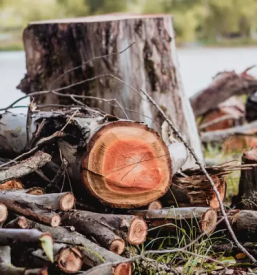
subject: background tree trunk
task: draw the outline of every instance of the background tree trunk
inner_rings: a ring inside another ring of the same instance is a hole
[[[144,94],[140,96],[127,86],[132,85],[137,90],[143,89],[147,91],[165,111],[193,147],[198,155],[202,159],[201,148],[194,117],[189,101],[185,96],[181,84],[176,57],[175,42],[173,29],[172,16],[166,15],[151,16],[147,15],[103,15],[76,19],[58,20],[39,22],[33,22],[24,30],[24,44],[26,53],[27,73],[17,88],[28,94],[32,92],[50,89],[54,80],[66,71],[77,66],[82,67],[77,70],[67,74],[55,83],[54,90],[86,79],[105,74],[112,74],[121,79],[129,85],[122,84],[110,76],[102,77],[62,91],[62,93],[70,93],[98,97],[108,99],[117,99],[124,108],[130,118],[137,121],[143,121],[153,128],[159,129],[163,121],[157,110],[145,99]],[[119,117],[124,117],[122,110],[113,106],[117,105],[113,100],[112,105],[102,101],[88,99],[83,101]],[[39,104],[50,104],[54,103],[67,104],[73,103],[69,97],[61,97],[50,93],[36,97]],[[94,60],[82,66],[83,62],[95,57],[115,53],[124,49],[133,42],[136,43],[123,53]]]

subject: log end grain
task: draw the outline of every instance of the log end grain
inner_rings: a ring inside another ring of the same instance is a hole
[[[213,175],[212,179],[213,178],[218,191],[220,195],[222,202],[225,199],[226,195],[227,186],[226,182],[224,178],[221,178],[215,177]],[[213,195],[212,198],[209,203],[210,207],[214,209],[219,209],[220,207],[219,202],[215,193],[213,191]]]
[[[43,268],[33,269],[28,269],[24,271],[24,275],[47,275],[49,274],[48,271],[47,267]]]
[[[131,263],[122,263],[118,265],[117,265],[114,270],[113,274],[116,275],[132,275],[132,267]]]
[[[75,247],[70,247],[68,248],[63,248],[61,251],[58,256],[57,263],[59,268],[66,273],[75,273],[81,270],[82,265],[83,263],[82,259],[82,255],[79,249]]]
[[[53,215],[51,218],[50,225],[53,227],[58,227],[60,225],[61,219],[59,215],[57,214]]]
[[[39,195],[37,196],[41,195],[44,195],[45,193],[44,189],[39,187],[33,187],[29,189],[25,192],[28,194],[35,195]]]
[[[147,235],[148,229],[146,222],[141,218],[137,217],[134,217],[130,225],[127,237],[127,241],[131,244],[134,245],[138,245],[144,243],[145,240]]]
[[[10,190],[23,189],[24,187],[20,181],[16,180],[12,180],[8,181],[2,184],[0,184],[0,190],[6,190],[6,191]]]
[[[62,211],[67,211],[73,208],[75,204],[75,199],[74,195],[70,192],[66,193],[65,193],[60,200],[60,209],[64,210]]]
[[[1,203],[0,204],[0,222],[1,224],[6,221],[6,220],[8,216],[8,210],[5,204]]]
[[[118,240],[114,240],[110,245],[110,251],[116,254],[120,255],[124,252],[125,248],[126,245],[124,240],[122,239],[116,239]]]
[[[212,233],[215,230],[217,222],[218,217],[217,216],[217,212],[213,209],[208,209],[203,215],[201,220],[200,223],[200,227],[202,232]]]
[[[148,210],[157,210],[162,209],[162,205],[160,201],[157,200],[152,202],[148,205]]]
[[[101,201],[114,207],[129,208],[144,206],[157,199],[166,193],[171,183],[172,171],[171,160],[168,149],[157,133],[150,129],[145,125],[133,122],[123,121],[117,121],[109,124],[101,128],[91,139],[87,147],[87,151],[82,159],[82,166],[83,172],[82,179],[89,192]]]

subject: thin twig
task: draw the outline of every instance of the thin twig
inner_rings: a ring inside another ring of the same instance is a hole
[[[174,125],[172,121],[168,118],[164,112],[160,107],[146,91],[140,90],[156,108],[158,110],[169,125],[173,131],[186,147],[194,158],[196,162],[197,163],[212,186],[213,190],[215,193],[217,197],[220,207],[221,212],[224,217],[228,230],[231,235],[231,236],[235,243],[242,252],[246,255],[255,263],[257,262],[255,258],[241,245],[237,239],[226,214],[224,206],[221,197],[217,188],[215,184],[207,171],[204,166],[198,158],[194,151],[194,150],[186,141]]]

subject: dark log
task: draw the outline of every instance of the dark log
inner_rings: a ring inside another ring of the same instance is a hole
[[[228,216],[233,229],[237,237],[240,241],[250,241],[252,242],[257,241],[257,211],[247,210],[230,210],[229,214]],[[226,225],[223,221],[220,226],[217,228],[221,228],[226,229]]]
[[[172,15],[143,15],[118,14],[110,16],[105,15],[75,19],[31,23],[25,30],[23,36],[27,67],[27,74],[17,87],[27,94],[37,91],[50,89],[54,81],[58,78],[53,87],[55,91],[59,88],[83,81],[81,85],[73,86],[68,90],[63,89],[62,93],[67,97],[62,97],[58,94],[52,93],[36,96],[35,100],[40,104],[70,104],[74,103],[69,96],[71,92],[78,95],[92,96],[84,100],[84,102],[116,116],[124,118],[124,112],[118,108],[117,101],[122,105],[132,120],[145,122],[152,128],[159,129],[163,121],[160,117],[158,112],[142,95],[140,96],[131,89],[130,85],[139,91],[140,89],[147,90],[173,121],[176,126],[194,148],[197,154],[203,159],[200,144],[193,114],[188,100],[183,91],[178,70],[178,63],[176,58],[175,39],[173,29]],[[78,70],[60,77],[62,73],[80,65]],[[127,86],[112,78],[110,74],[121,77]],[[85,81],[86,79],[106,74],[108,77],[102,77],[93,81]],[[134,45],[121,54],[115,54],[129,46],[134,41]],[[95,59],[87,63],[89,59],[104,55],[106,57]],[[98,101],[96,97],[104,99]],[[116,101],[109,101],[115,97]]]
[[[24,187],[21,182],[15,179],[16,180],[11,180],[6,182],[2,184],[0,184],[0,188],[1,192],[3,190],[7,191],[19,189],[23,189]]]
[[[77,193],[82,196],[88,193],[104,203],[116,207],[128,208],[144,206],[157,199],[166,193],[171,183],[172,176],[185,162],[188,156],[188,153],[184,145],[180,143],[175,143],[168,147],[156,133],[145,125],[131,121],[122,121],[112,117],[112,121],[108,121],[108,117],[102,116],[96,116],[86,111],[76,109],[76,115],[74,110],[54,112],[42,112],[34,113],[30,131],[31,135],[30,145],[40,147],[49,143],[55,148],[59,158],[59,147],[65,160],[67,160],[68,164],[67,170],[73,182],[74,188],[81,186],[86,188],[88,192],[84,189]],[[6,112],[2,117],[7,122],[11,114]],[[72,115],[73,116],[72,122],[66,125]],[[25,145],[21,147],[21,153],[25,149]],[[40,133],[37,133],[37,129],[41,128]],[[0,134],[5,134],[1,132],[1,124],[0,127]]]
[[[239,185],[239,191],[237,195],[233,197],[232,202],[232,206],[236,206],[236,208],[243,209],[248,209],[257,210],[257,168],[256,166],[251,169],[241,171],[241,175]],[[254,148],[250,150],[245,152],[242,156],[242,163],[247,164],[257,164],[257,148]]]
[[[2,183],[12,179],[16,179],[38,170],[39,168],[43,166],[47,163],[51,161],[51,157],[49,154],[39,151],[33,156],[21,162],[10,167],[0,171],[0,183]]]
[[[0,246],[0,274],[3,275],[48,275],[47,268],[33,269],[22,268],[13,266],[11,263],[11,250],[9,246]]]
[[[79,247],[66,245],[67,244],[54,244],[54,263],[58,268],[60,270],[66,273],[72,274],[80,271],[83,263],[82,259],[82,255],[80,250]],[[39,249],[37,250],[32,252],[32,256],[42,261],[42,264],[49,264],[49,260],[46,256],[43,250]]]
[[[192,97],[190,99],[191,105],[193,109],[194,113],[196,117],[200,116],[217,107],[218,105],[234,95],[250,94],[254,92],[257,88],[257,80],[246,73],[237,74],[233,71],[229,72],[219,73],[214,79],[213,83],[212,83],[205,89],[201,91]]]
[[[257,120],[257,92],[253,93],[253,94],[248,96],[247,101],[245,105],[246,116],[245,114],[245,116],[248,122],[251,122]]]
[[[71,225],[75,227],[77,231],[87,236],[93,236],[102,246],[106,247],[106,242],[109,243],[106,239],[110,233],[106,232],[114,232],[122,237],[128,242],[133,245],[137,245],[141,244],[145,241],[147,233],[147,226],[143,219],[132,215],[126,215],[100,214],[87,211],[74,210],[66,213],[62,213],[62,222],[67,225]],[[117,253],[119,250],[116,249],[114,250],[117,254],[121,254],[126,246],[123,244],[123,249],[121,253]],[[107,247],[112,251],[109,244]]]
[[[109,267],[115,270],[113,271],[123,269],[124,265],[121,263],[126,261],[126,259],[102,247],[101,247],[87,239],[86,237],[79,233],[71,231],[65,228],[61,227],[54,228],[30,221],[29,221],[29,227],[37,229],[43,232],[50,232],[56,243],[64,243],[73,245],[81,246],[85,248],[79,248],[83,256],[83,262],[89,267],[93,267],[101,264],[104,262],[120,262],[120,264],[115,264],[117,265]],[[131,269],[131,263],[125,263],[125,267]],[[123,273],[126,274],[128,273]]]
[[[0,202],[4,203],[7,207],[9,209],[15,212],[39,221],[50,225],[54,227],[58,226],[60,223],[60,216],[53,211],[54,210],[71,209],[75,201],[73,196],[73,204],[71,203],[71,199],[72,194],[70,193],[50,194],[38,196],[24,193],[9,191],[0,191]],[[64,206],[62,205],[64,201]],[[69,206],[67,209],[67,205]]]
[[[223,141],[229,137],[235,135],[254,135],[257,131],[257,121],[255,121],[248,124],[246,124],[239,126],[223,130],[219,130],[202,133],[201,134],[201,138],[202,142],[206,143],[211,142],[219,142]]]
[[[206,232],[210,233],[214,231],[216,227],[217,219],[217,215],[216,211],[210,208],[202,207],[188,207],[186,208],[166,208],[159,210],[131,210],[131,213],[142,216],[146,221],[149,227],[152,228],[162,225],[168,225],[163,227],[165,229],[172,230],[176,230],[176,224],[181,225],[181,222],[187,224],[193,224],[189,221],[192,221],[199,226],[199,232]]]
[[[193,206],[211,207],[215,209],[219,209],[219,203],[211,185],[206,176],[199,174],[201,175],[192,175],[185,177],[178,175],[174,177],[172,186],[171,186],[169,191],[160,199],[164,206],[168,206],[172,205],[176,207]],[[220,194],[222,200],[224,200],[226,195],[226,184],[223,173],[219,176],[217,172],[217,175],[211,175],[211,179],[212,178]]]

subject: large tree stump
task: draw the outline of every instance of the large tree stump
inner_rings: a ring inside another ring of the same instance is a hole
[[[181,84],[176,57],[175,42],[173,29],[172,16],[168,15],[119,15],[115,14],[89,17],[76,19],[56,20],[30,23],[24,32],[23,36],[26,55],[27,74],[17,87],[27,94],[42,90],[49,90],[56,79],[67,70],[80,66],[77,70],[67,74],[55,83],[53,89],[57,89],[100,75],[109,75],[105,77],[101,77],[61,91],[62,93],[84,95],[107,99],[117,99],[127,112],[130,119],[147,123],[149,127],[158,129],[163,121],[157,110],[148,102],[143,94],[139,95],[132,90],[129,85],[138,90],[142,89],[147,91],[165,111],[193,147],[201,159],[202,154],[194,117],[188,100],[184,94]],[[124,113],[117,105],[116,101],[91,100],[87,99],[83,101],[108,113],[124,118]],[[35,97],[39,104],[70,104],[75,103],[68,97],[62,97],[50,93]],[[82,66],[86,61],[94,57],[116,53],[124,49],[135,41],[133,46],[121,54],[93,60]],[[120,78],[128,85],[123,84],[110,76],[110,74]]]

